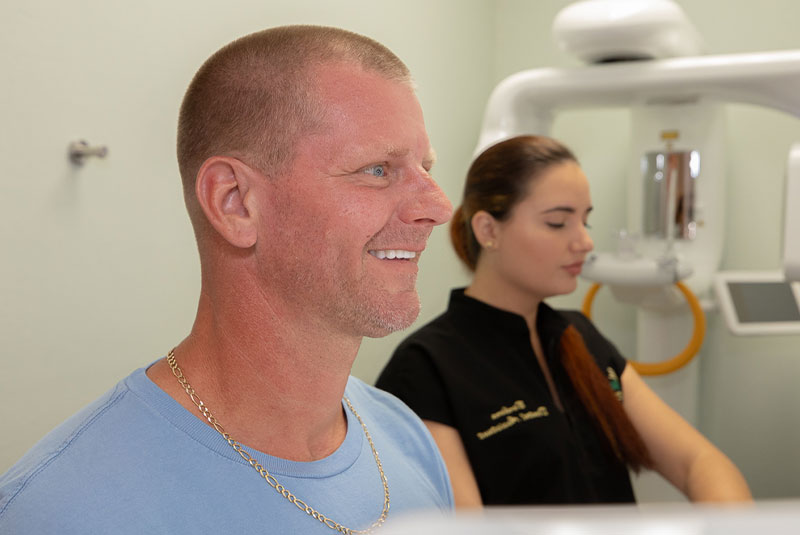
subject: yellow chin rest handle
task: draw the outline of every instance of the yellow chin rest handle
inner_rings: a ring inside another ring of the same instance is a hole
[[[705,317],[698,299],[688,287],[680,282],[675,282],[676,287],[681,291],[690,307],[694,320],[694,329],[691,337],[685,348],[672,358],[660,362],[650,363],[629,361],[640,375],[658,375],[672,373],[689,363],[699,350],[704,338],[706,327]],[[595,282],[588,291],[584,299],[582,309],[583,314],[591,319],[591,307],[596,294],[602,285]]]

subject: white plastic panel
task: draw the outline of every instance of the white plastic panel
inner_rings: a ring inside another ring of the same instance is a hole
[[[787,280],[800,281],[800,142],[792,146],[788,157],[785,195],[783,261],[784,274]]]
[[[567,6],[558,13],[553,25],[553,33],[556,41],[563,50],[589,63],[621,59],[664,58],[697,55],[703,53],[702,39],[679,5],[670,0],[584,0]]]
[[[721,271],[714,276],[714,287],[717,300],[726,322],[731,332],[737,335],[765,335],[800,334],[800,282],[787,281],[780,271]]]

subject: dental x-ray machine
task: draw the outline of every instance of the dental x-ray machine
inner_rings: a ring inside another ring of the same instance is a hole
[[[697,295],[707,294],[712,285],[731,331],[740,334],[800,333],[800,282],[800,261],[800,142],[789,153],[786,180],[782,273],[718,272],[722,254],[724,221],[724,102],[753,104],[782,111],[800,118],[800,50],[726,55],[703,55],[700,37],[679,6],[670,0],[582,0],[564,8],[553,23],[554,35],[562,48],[591,64],[573,69],[544,68],[518,72],[503,80],[494,90],[488,102],[478,146],[478,152],[499,141],[520,134],[547,134],[559,110],[606,107],[628,107],[631,111],[632,154],[640,156],[631,162],[627,191],[628,230],[620,233],[617,252],[593,254],[584,266],[583,277],[596,282],[587,295],[583,311],[591,313],[591,301],[600,284],[609,286],[616,299],[637,305],[637,369],[644,374],[669,373],[686,364],[699,349],[705,329],[704,316]],[[685,323],[674,322],[674,309],[685,299],[690,303],[695,328],[688,345],[676,355],[670,347],[675,339],[685,339]]]

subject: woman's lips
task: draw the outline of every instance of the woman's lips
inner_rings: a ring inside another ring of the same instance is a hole
[[[584,262],[579,262],[565,266],[564,267],[565,270],[572,275],[576,276],[580,274],[582,269],[583,263]]]

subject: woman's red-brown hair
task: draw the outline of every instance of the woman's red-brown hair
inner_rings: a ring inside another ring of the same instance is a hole
[[[519,136],[499,143],[485,150],[472,164],[467,174],[462,203],[455,211],[450,226],[451,241],[458,256],[470,270],[474,271],[481,254],[481,246],[473,234],[471,219],[478,211],[485,211],[499,221],[508,220],[513,208],[530,192],[530,186],[546,169],[563,162],[578,162],[572,152],[556,140],[542,136]],[[597,427],[602,432],[614,454],[634,470],[653,465],[645,444],[631,422],[619,400],[588,350],[581,335],[573,326],[569,326],[561,337],[562,363],[580,400]]]

